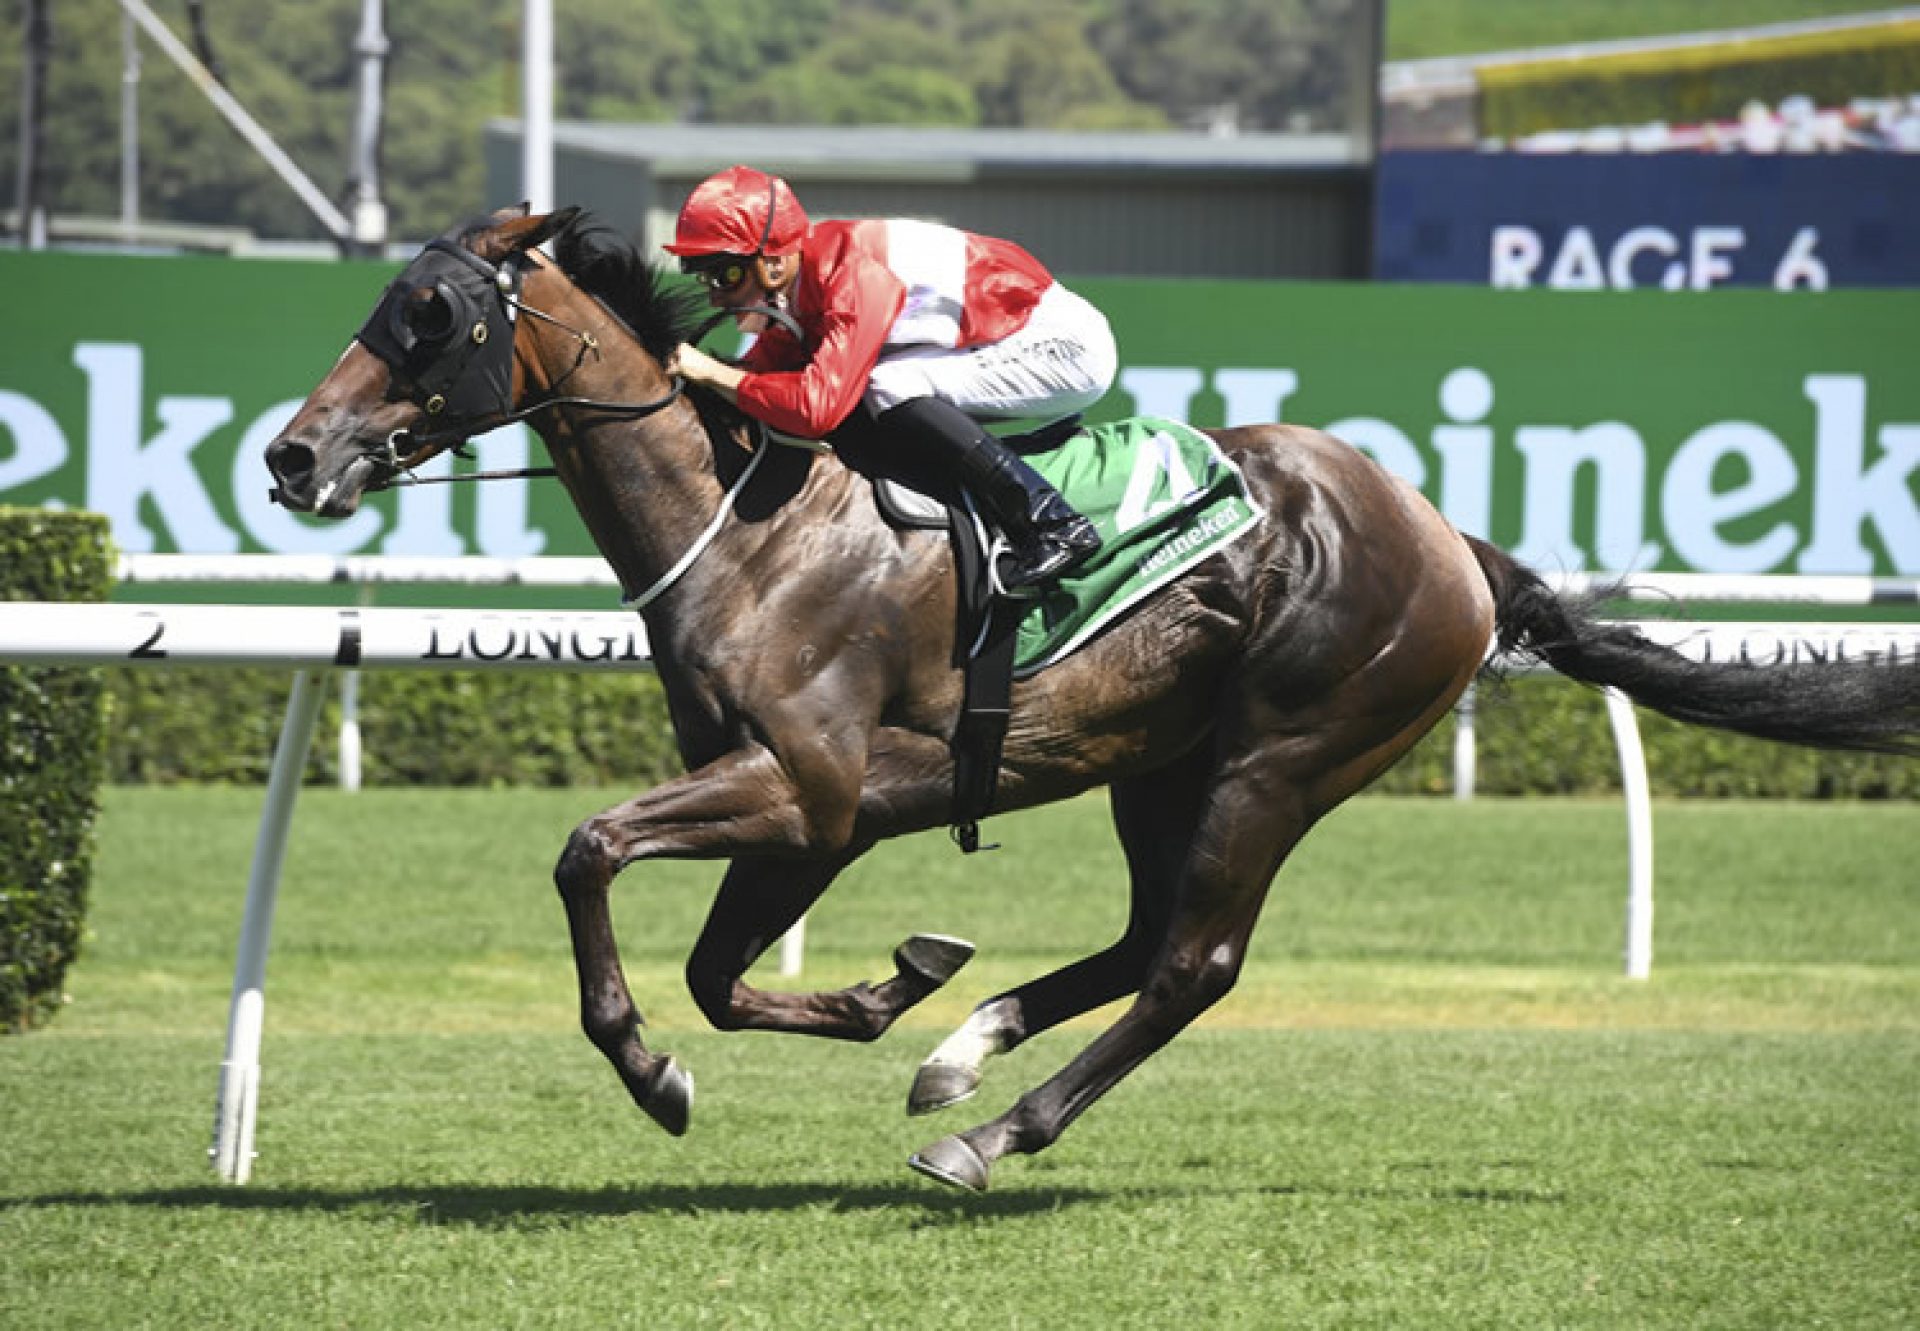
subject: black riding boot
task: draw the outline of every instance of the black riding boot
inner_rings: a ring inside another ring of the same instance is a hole
[[[956,406],[937,398],[915,398],[882,412],[877,421],[884,429],[907,436],[907,447],[930,450],[947,473],[957,478],[986,508],[1012,544],[998,571],[1001,588],[1010,594],[1055,579],[1072,570],[1099,549],[1101,542],[1091,523],[1071,507],[1040,474]]]

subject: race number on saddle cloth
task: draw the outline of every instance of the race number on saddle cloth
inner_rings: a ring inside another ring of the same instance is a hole
[[[1242,473],[1210,437],[1181,422],[1154,416],[1083,428],[1053,450],[1026,456],[1096,527],[1104,541],[1099,552],[1050,589],[1022,616],[1017,632],[1013,673],[1023,679],[1063,659],[1149,595],[1256,527],[1262,515],[1249,498]]]
[[[1076,431],[1055,447],[1025,455],[1095,527],[1102,541],[1097,552],[1044,591],[1037,602],[993,600],[982,605],[971,591],[985,574],[969,574],[968,561],[988,545],[962,512],[956,512],[952,532],[960,569],[962,700],[958,722],[948,742],[954,758],[952,832],[956,843],[969,854],[981,848],[979,821],[993,811],[1014,679],[1033,675],[1067,656],[1166,584],[1254,528],[1263,516],[1250,500],[1242,474],[1211,438],[1177,421],[1145,416]]]

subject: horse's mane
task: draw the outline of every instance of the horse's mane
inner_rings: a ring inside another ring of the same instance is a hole
[[[589,294],[600,299],[625,322],[652,356],[663,361],[677,345],[690,339],[706,312],[704,300],[695,286],[674,281],[669,270],[650,261],[626,235],[591,214],[582,211],[552,242],[552,251],[562,271]]]
[[[702,294],[691,282],[678,282],[670,270],[651,261],[624,233],[583,210],[553,240],[550,248],[561,271],[620,319],[655,360],[665,362],[679,344],[691,341],[711,312]],[[745,417],[736,407],[711,392],[695,391],[688,394],[718,451]],[[736,450],[723,450],[716,455],[733,461]]]

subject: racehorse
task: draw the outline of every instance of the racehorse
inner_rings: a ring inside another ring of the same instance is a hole
[[[646,1048],[609,919],[609,885],[631,863],[664,856],[729,861],[685,970],[692,996],[712,1024],[870,1041],[955,973],[971,946],[924,934],[900,945],[890,979],[829,992],[777,993],[747,985],[742,976],[853,861],[879,841],[948,822],[961,677],[955,664],[956,580],[944,538],[887,525],[863,476],[816,452],[762,443],[724,404],[685,394],[661,364],[698,318],[692,298],[630,250],[609,250],[570,210],[535,216],[520,207],[485,217],[432,241],[388,289],[364,329],[265,453],[279,501],[294,510],[341,518],[404,470],[508,419],[531,419],[585,525],[644,619],[686,773],[579,824],[555,868],[577,965],[582,1025],[641,1108],[676,1136],[688,1126],[694,1083],[677,1059]],[[1499,646],[1688,722],[1822,747],[1913,753],[1920,748],[1920,669],[1839,663],[1772,667],[1695,663],[1559,594],[1503,552],[1450,526],[1417,491],[1350,446],[1315,430],[1280,424],[1212,431],[1265,515],[1257,530],[1154,594],[1075,654],[1014,686],[996,810],[1030,807],[1105,786],[1130,877],[1130,921],[1107,949],[988,1000],[920,1066],[908,1110],[936,1110],[972,1094],[988,1057],[1104,1003],[1133,994],[1132,1004],[1066,1066],[998,1117],[924,1147],[909,1163],[942,1182],[982,1191],[999,1157],[1043,1150],[1098,1098],[1232,988],[1265,897],[1283,861],[1314,823],[1381,774],[1445,714]],[[558,261],[532,252],[551,239]]]

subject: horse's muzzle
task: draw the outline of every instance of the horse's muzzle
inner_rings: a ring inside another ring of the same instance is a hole
[[[287,436],[270,443],[265,451],[265,463],[277,484],[268,490],[270,500],[294,512],[310,513],[323,518],[346,518],[357,512],[369,482],[382,471],[382,460],[368,453],[357,453],[332,470],[332,474],[324,477],[320,455],[313,446]]]
[[[310,511],[312,507],[313,476],[315,469],[315,456],[311,447],[283,437],[273,441],[265,450],[265,461],[269,471],[277,483],[269,492],[269,499],[295,511]]]

